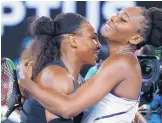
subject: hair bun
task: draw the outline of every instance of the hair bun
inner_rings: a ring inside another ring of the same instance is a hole
[[[32,21],[29,26],[29,30],[31,34],[31,35],[35,36],[42,35],[46,35],[53,36],[54,34],[54,24],[53,20],[48,17],[43,16],[39,18],[37,17],[36,16],[33,20],[32,18]]]
[[[150,8],[149,9],[149,10],[151,13],[152,18],[151,16],[152,20],[152,28],[150,36],[148,40],[148,43],[146,44],[154,45],[152,46],[158,47],[162,45],[162,9],[154,7]]]

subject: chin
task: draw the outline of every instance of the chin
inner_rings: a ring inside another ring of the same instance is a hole
[[[107,36],[105,35],[107,34],[105,30],[103,29],[102,33],[101,31],[101,36],[103,37]]]
[[[97,62],[98,58],[99,57],[95,58],[95,61],[94,59],[92,63],[94,66]]]
[[[96,64],[96,61],[95,61],[91,64],[94,65]]]
[[[92,61],[87,64],[91,65],[95,65],[96,64],[96,60],[90,60]]]
[[[102,31],[101,34],[101,36],[107,40],[110,40],[108,39],[112,36],[106,31]]]

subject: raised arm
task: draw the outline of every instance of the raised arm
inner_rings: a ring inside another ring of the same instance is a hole
[[[114,58],[107,60],[104,62],[99,70],[96,75],[95,75],[90,79],[83,85],[74,93],[70,95],[64,95],[59,93],[55,91],[48,91],[48,93],[45,89],[41,88],[35,83],[31,80],[26,78],[22,80],[22,85],[28,92],[32,94],[33,97],[37,100],[48,110],[65,118],[69,118],[75,116],[84,110],[95,104],[100,101],[103,97],[111,91],[113,87],[125,79],[124,73],[127,71],[127,66],[125,60],[125,59],[118,57],[114,57]]]

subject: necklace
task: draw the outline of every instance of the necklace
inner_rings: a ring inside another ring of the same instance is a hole
[[[71,69],[72,72],[74,70],[72,68],[67,61],[62,57],[61,56],[61,60],[64,61],[64,64],[65,62],[68,67],[70,69],[69,71],[68,69],[67,69],[69,73],[73,80],[76,81],[76,80],[72,74],[70,72]]]

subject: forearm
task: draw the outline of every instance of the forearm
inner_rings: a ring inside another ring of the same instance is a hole
[[[60,116],[65,118],[69,118],[69,115],[66,113],[68,109],[66,108],[70,107],[68,105],[70,104],[70,100],[67,95],[62,95],[62,94],[55,91],[48,90],[43,88],[39,86],[34,82],[32,82],[34,81],[30,82],[30,86],[24,88],[32,95],[32,97],[42,104],[43,107],[49,111],[54,114],[56,114]],[[32,80],[27,80],[30,81]]]

